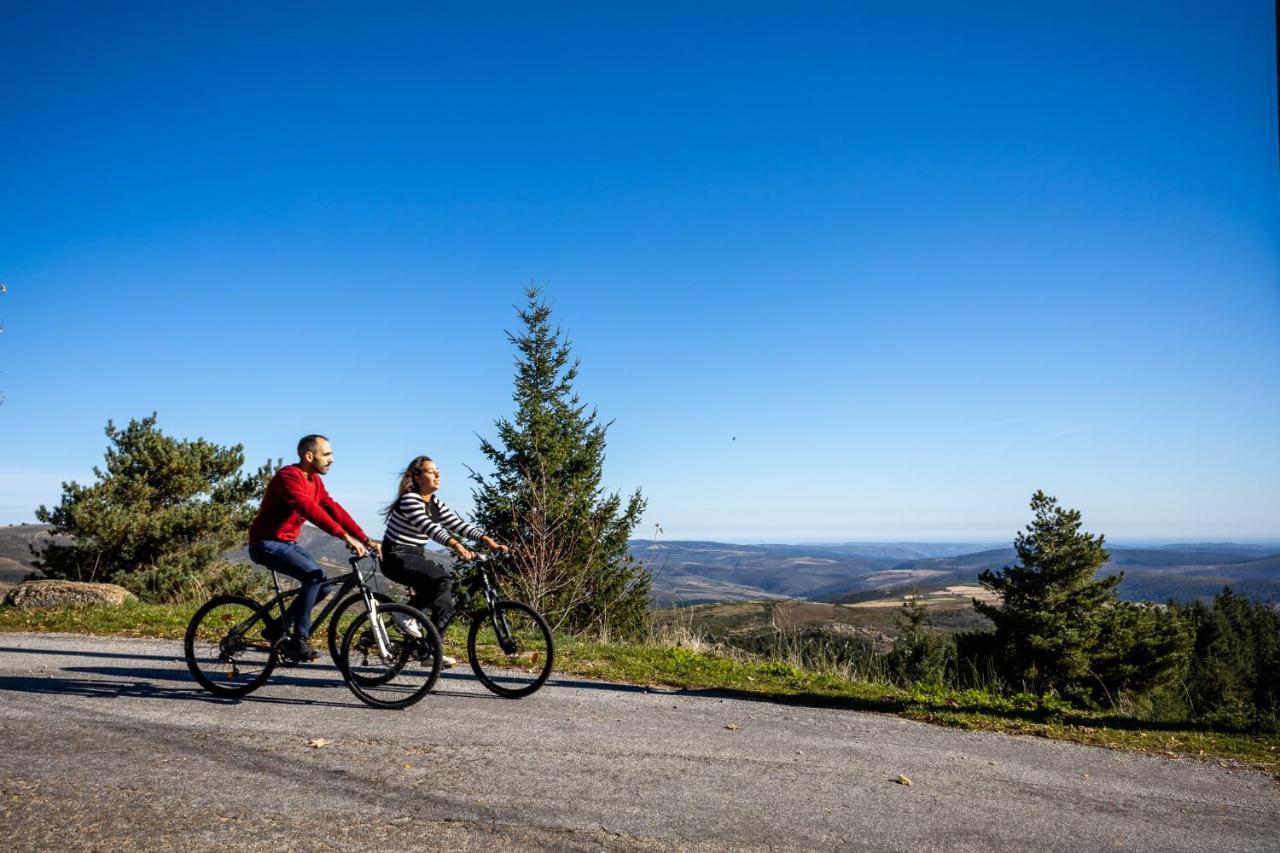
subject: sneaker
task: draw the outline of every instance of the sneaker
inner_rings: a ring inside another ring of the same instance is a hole
[[[413,650],[416,658],[420,661],[425,662],[429,661],[434,652],[434,648],[431,644],[423,642],[416,645]],[[441,667],[444,669],[451,668],[457,665],[458,661],[451,656],[441,654]]]
[[[420,639],[424,636],[420,625],[417,620],[413,618],[398,612],[393,612],[392,617],[394,622],[401,631],[416,639]]]
[[[295,637],[288,640],[284,645],[285,654],[301,663],[310,662],[319,658],[320,654],[305,641]]]

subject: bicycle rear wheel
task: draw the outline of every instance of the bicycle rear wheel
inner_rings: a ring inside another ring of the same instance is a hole
[[[374,635],[375,625],[366,612],[365,618],[353,621],[346,629],[339,651],[339,667],[348,686],[361,701],[378,708],[401,709],[416,703],[435,686],[441,668],[442,644],[438,631],[425,615],[406,605],[379,605],[376,620],[386,638],[387,656],[382,656]],[[410,628],[414,624],[421,636],[414,636]]]
[[[276,664],[277,654],[274,644],[263,637],[268,615],[264,607],[250,598],[236,595],[222,595],[213,598],[199,609],[190,621],[184,640],[184,650],[188,668],[199,683],[213,693],[224,696],[243,696],[253,691],[267,679]]]
[[[498,601],[492,611],[480,611],[473,616],[467,639],[468,656],[472,669],[485,687],[504,698],[520,698],[536,692],[549,677],[554,661],[554,648],[551,631],[545,619],[531,607],[520,601]]]

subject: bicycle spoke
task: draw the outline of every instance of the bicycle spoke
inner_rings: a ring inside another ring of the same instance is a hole
[[[340,649],[341,667],[349,687],[363,701],[376,707],[403,708],[417,701],[434,686],[440,667],[440,643],[438,633],[423,614],[404,605],[389,605],[379,608],[376,624],[367,617],[356,619],[347,628]],[[379,629],[384,633],[380,642],[374,631]]]
[[[472,667],[484,685],[500,695],[514,698],[531,694],[541,687],[549,675],[554,661],[554,648],[549,628],[541,616],[520,602],[500,601],[492,614],[477,614],[468,635],[468,654]]]
[[[262,635],[265,624],[260,606],[250,599],[239,596],[219,596],[207,603],[196,613],[188,627],[184,648],[189,669],[197,680],[210,691],[224,695],[242,695],[251,691],[265,681],[275,664],[275,653],[272,646]]]

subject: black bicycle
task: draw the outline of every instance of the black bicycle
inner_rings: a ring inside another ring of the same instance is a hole
[[[554,645],[551,630],[544,617],[527,604],[502,598],[492,568],[493,563],[510,558],[499,553],[478,555],[472,560],[458,564],[454,573],[454,610],[460,620],[470,622],[467,637],[467,653],[469,662],[477,677],[486,688],[505,698],[520,698],[536,692],[547,680],[554,665]],[[357,624],[348,628],[340,647],[353,669],[361,669],[364,655],[371,651],[368,638]],[[468,605],[479,597],[481,604],[473,608]]]
[[[415,703],[433,687],[440,672],[442,643],[431,621],[418,610],[390,600],[367,583],[377,569],[377,558],[370,554],[373,565],[366,578],[359,565],[361,558],[350,558],[351,572],[325,581],[340,586],[313,622],[318,627],[328,619],[328,648],[350,690],[359,698],[374,707],[403,708]],[[281,591],[276,571],[270,572],[276,595],[264,604],[242,595],[218,595],[201,607],[189,623],[183,645],[189,670],[203,687],[221,696],[245,696],[264,683],[278,663],[297,665],[283,640],[287,608],[300,590]],[[378,670],[369,665],[354,674],[338,643],[339,632],[364,626]]]
[[[459,564],[455,571],[455,612],[470,623],[467,635],[467,655],[471,668],[484,686],[503,698],[520,698],[536,692],[547,681],[554,664],[554,644],[551,630],[545,618],[532,607],[522,602],[503,598],[497,583],[495,568],[514,557],[511,552],[491,552]],[[472,601],[478,601],[477,607],[469,608]]]

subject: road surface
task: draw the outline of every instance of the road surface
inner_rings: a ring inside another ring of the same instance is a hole
[[[511,702],[488,694],[464,666],[446,672],[437,691],[406,712],[376,711],[358,703],[330,664],[278,670],[264,687],[244,700],[219,700],[200,690],[185,670],[179,642],[56,635],[0,634],[0,838],[7,849],[385,849],[689,849],[1050,850],[1255,851],[1280,849],[1280,784],[1259,773],[1036,739],[945,729],[884,715],[733,699],[709,693],[672,693],[557,676],[535,697]]]

